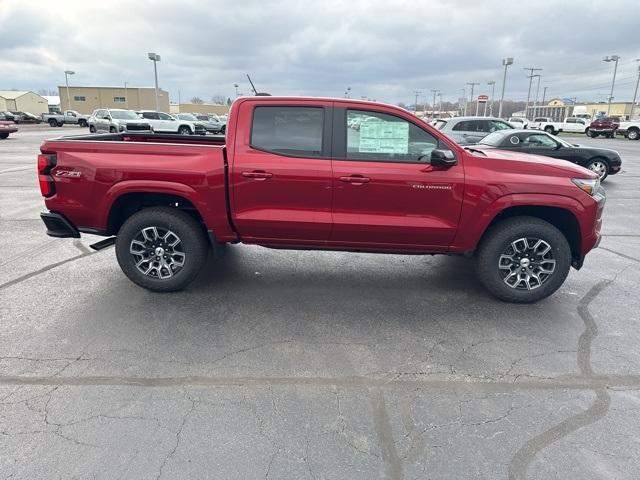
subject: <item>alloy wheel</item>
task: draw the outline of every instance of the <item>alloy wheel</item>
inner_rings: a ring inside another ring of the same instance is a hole
[[[184,267],[186,256],[183,250],[181,240],[175,233],[170,230],[152,226],[141,229],[131,242],[129,251],[133,258],[136,268],[142,273],[147,276],[158,279],[167,279],[172,277]]]
[[[597,160],[592,162],[591,162],[588,167],[592,172],[596,173],[599,177],[601,179],[605,177],[607,173],[607,165],[602,161]]]
[[[523,237],[511,242],[499,257],[498,266],[504,283],[515,290],[534,290],[540,287],[553,275],[556,265],[556,261],[553,257],[552,248],[547,242],[541,239],[529,237]]]

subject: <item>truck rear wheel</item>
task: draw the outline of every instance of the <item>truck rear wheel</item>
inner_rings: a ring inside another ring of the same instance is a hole
[[[116,240],[116,256],[121,269],[130,280],[142,287],[152,291],[163,292],[177,291],[188,285],[198,274],[205,262],[208,251],[208,244],[202,229],[195,219],[185,212],[170,207],[151,207],[142,210],[129,217],[119,230]]]
[[[547,297],[556,291],[565,281],[571,265],[571,251],[566,238],[556,227],[545,221],[534,217],[513,217],[497,224],[488,231],[480,246],[478,254],[478,277],[488,291],[501,300],[516,303],[531,303]]]
[[[51,118],[51,120],[50,118],[48,122],[50,126],[51,127],[57,127],[57,121],[55,119]]]

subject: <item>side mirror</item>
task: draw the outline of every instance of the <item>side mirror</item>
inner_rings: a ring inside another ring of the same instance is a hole
[[[446,149],[434,149],[431,153],[430,162],[432,166],[450,167],[456,165],[458,163],[454,153],[450,150]]]

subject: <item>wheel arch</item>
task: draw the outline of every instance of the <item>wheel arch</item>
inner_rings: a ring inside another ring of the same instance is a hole
[[[577,268],[581,266],[582,259],[581,252],[581,232],[580,225],[576,216],[569,210],[565,208],[555,206],[537,205],[517,205],[504,208],[497,213],[486,227],[483,232],[478,242],[479,245],[493,226],[509,218],[520,216],[525,216],[537,218],[548,222],[560,230],[568,241],[571,250],[573,266]]]

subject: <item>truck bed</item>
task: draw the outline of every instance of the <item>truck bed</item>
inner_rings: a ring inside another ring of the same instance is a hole
[[[88,134],[59,137],[49,140],[47,142],[70,141],[95,142],[95,141],[114,142],[160,143],[167,144],[216,145],[219,146],[225,144],[225,135],[183,135],[175,134],[141,133],[137,134],[131,133],[106,133],[104,134]]]

